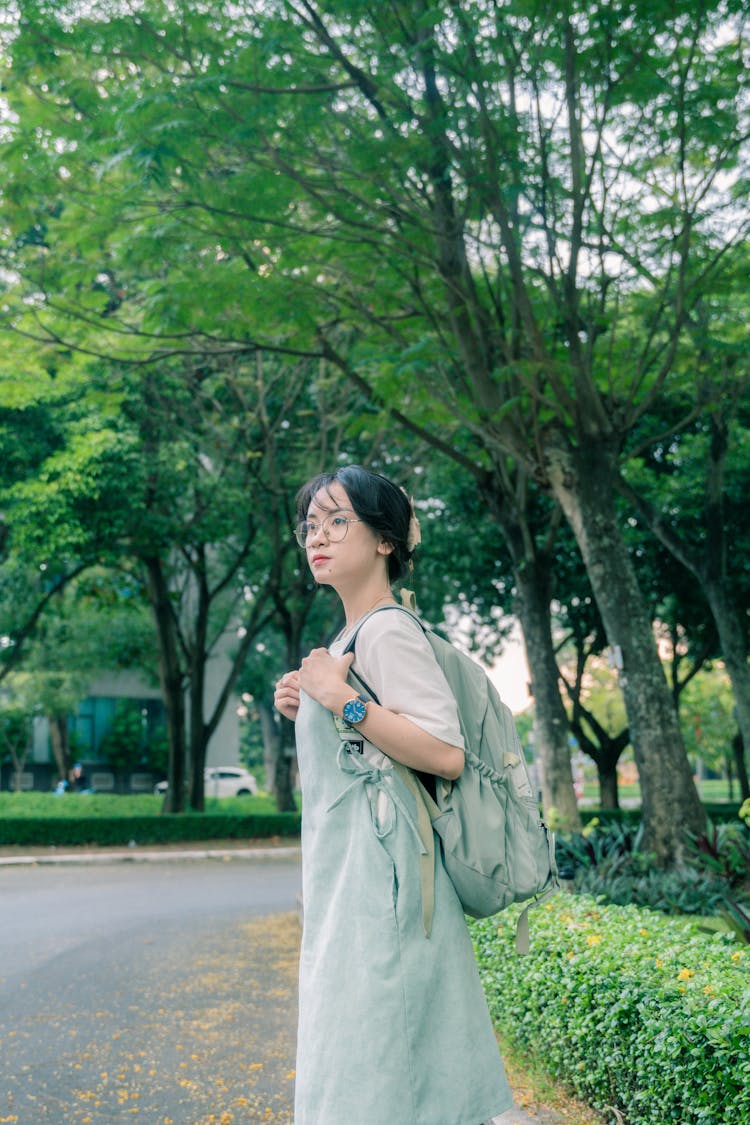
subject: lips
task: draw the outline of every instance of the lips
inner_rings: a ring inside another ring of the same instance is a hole
[[[329,561],[329,557],[321,554],[317,554],[312,556],[311,560],[311,564]]]

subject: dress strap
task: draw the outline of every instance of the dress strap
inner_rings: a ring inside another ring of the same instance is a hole
[[[420,787],[412,772],[395,761],[393,767],[383,770],[363,760],[359,754],[352,752],[349,742],[342,741],[337,754],[337,765],[343,773],[353,775],[352,780],[325,811],[330,812],[340,804],[357,788],[363,785],[372,787],[368,794],[373,828],[379,839],[383,839],[392,831],[397,811],[401,813],[416,839],[419,849],[420,878],[422,907],[422,919],[425,936],[430,936],[434,913],[435,839],[429,811],[419,791]],[[393,785],[394,772],[398,774],[415,798],[417,817],[416,821]],[[384,793],[388,815],[384,821],[378,814],[377,796]]]

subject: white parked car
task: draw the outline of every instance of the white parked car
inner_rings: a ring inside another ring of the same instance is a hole
[[[225,797],[249,795],[255,795],[259,791],[255,776],[246,769],[238,766],[218,766],[216,767],[207,767],[204,772],[204,791],[206,797]],[[154,788],[154,793],[162,795],[167,792],[167,781],[161,781]]]

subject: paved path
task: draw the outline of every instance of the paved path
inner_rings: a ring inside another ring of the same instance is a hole
[[[299,929],[294,909],[299,886],[299,862],[276,859],[258,862],[197,860],[191,863],[110,864],[0,867],[0,1121],[21,1125],[95,1125],[139,1121],[146,1125],[229,1125],[238,1122],[291,1123],[296,1007],[296,963]]]
[[[0,1121],[21,1125],[107,1125],[129,1121],[146,1125],[230,1125],[265,1122],[269,1125],[292,1125],[297,971],[299,932],[295,906],[299,883],[298,850],[275,849],[271,858],[255,849],[201,847],[164,852],[130,851],[0,857]],[[499,1125],[583,1125],[549,1111],[513,1109],[499,1119]]]

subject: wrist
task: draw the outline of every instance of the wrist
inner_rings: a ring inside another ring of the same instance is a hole
[[[330,711],[338,717],[341,717],[345,703],[356,696],[356,692],[349,684],[345,683],[340,688],[333,692],[325,705]]]

